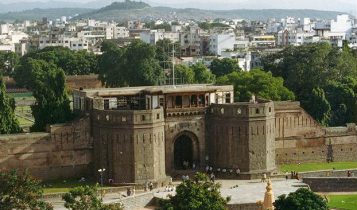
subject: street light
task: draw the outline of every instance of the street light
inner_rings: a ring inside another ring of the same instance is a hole
[[[104,173],[106,169],[104,168],[100,168],[102,169],[98,169],[98,171],[100,175],[101,189],[101,198],[103,201],[103,173]]]

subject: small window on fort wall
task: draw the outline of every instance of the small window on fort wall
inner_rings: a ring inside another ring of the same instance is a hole
[[[231,98],[230,93],[227,93],[225,96],[225,103],[230,103],[231,102]]]
[[[258,113],[259,115],[260,111],[257,107],[256,112],[257,115]]]
[[[141,116],[142,121],[145,121],[146,120],[146,116],[144,115]]]
[[[109,99],[105,99],[104,102],[104,110],[109,110]]]
[[[126,122],[127,120],[126,116],[122,116],[121,120],[122,122]]]
[[[205,96],[203,95],[199,95],[198,102],[199,106],[205,106]]]
[[[157,114],[157,119],[160,119],[160,114]]]
[[[197,95],[192,95],[191,98],[191,106],[195,106],[193,107],[197,106]]]
[[[221,110],[221,114],[224,114],[224,108],[221,108],[220,112]]]
[[[271,111],[271,107],[269,107],[269,114]]]
[[[175,106],[178,107],[182,107],[182,96],[176,96],[175,99]]]
[[[108,122],[110,118],[109,115],[106,115],[106,119]]]
[[[162,97],[159,98],[159,103],[162,108],[164,105],[164,98]]]
[[[241,114],[242,112],[242,111],[239,107],[237,110],[237,114]]]

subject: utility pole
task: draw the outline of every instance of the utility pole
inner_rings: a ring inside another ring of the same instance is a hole
[[[173,43],[172,58],[172,76],[173,82],[172,82],[174,89],[175,87],[175,46]]]

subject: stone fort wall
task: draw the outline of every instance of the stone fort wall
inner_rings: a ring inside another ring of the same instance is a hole
[[[90,174],[97,174],[96,169],[103,167],[107,169],[106,179],[116,177],[116,181],[133,182],[164,178],[173,167],[173,147],[175,139],[182,134],[196,136],[195,153],[195,158],[202,166],[206,165],[206,155],[213,166],[218,168],[233,168],[239,166],[242,172],[260,169],[268,171],[274,168],[274,158],[277,165],[287,163],[324,162],[328,159],[335,161],[357,161],[357,132],[355,124],[350,124],[346,127],[326,128],[320,126],[295,102],[275,102],[252,105],[214,105],[207,109],[197,110],[191,113],[182,112],[165,112],[161,109],[137,111],[101,111],[67,124],[49,126],[46,133],[40,133],[5,135],[0,135],[0,170],[17,169],[28,169],[35,177],[43,179],[54,179],[84,176]],[[272,107],[271,114],[268,107]]]
[[[355,124],[350,124],[346,127],[328,128],[321,127],[316,121],[301,108],[299,102],[275,102],[275,117],[276,136],[275,143],[276,149],[275,158],[277,164],[284,164],[312,162],[325,162],[329,159],[335,161],[357,161],[357,133]]]
[[[274,107],[271,101],[266,103],[246,103],[236,104],[212,105],[208,117],[208,130],[210,158],[210,162],[216,168],[232,168],[234,169],[239,167],[242,173],[260,173],[272,171],[276,169],[275,162],[275,148]]]
[[[72,123],[55,125],[50,126],[47,133],[40,133],[5,135],[0,135],[0,171],[15,169],[23,170],[27,169],[34,177],[45,180],[50,180],[86,176],[90,175],[90,169],[93,158],[92,154],[93,142],[90,136],[90,122],[88,116]]]
[[[106,168],[105,178],[113,180],[118,183],[142,183],[153,180],[162,180],[166,178],[165,167],[165,145],[164,122],[163,109],[145,110],[93,110],[92,115],[92,125],[94,129],[92,133],[94,140],[95,165],[94,170],[101,168]]]

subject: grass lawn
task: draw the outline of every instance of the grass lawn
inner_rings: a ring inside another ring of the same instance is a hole
[[[357,168],[357,162],[333,162],[331,163],[305,163],[298,165],[300,164],[284,164],[279,166],[280,170],[280,171],[285,172],[295,171],[298,172],[315,171],[322,170],[332,170],[333,168],[336,170],[353,169]]]
[[[60,180],[56,180],[58,181],[44,182],[42,184],[44,187],[44,192],[45,194],[52,193],[56,193],[67,192],[72,188],[83,186],[87,185],[92,186],[96,185],[96,182],[92,181],[87,181],[87,180],[83,182],[79,182],[79,180],[64,180],[66,181]]]
[[[327,195],[329,202],[328,204],[329,208],[336,208],[342,210],[357,210],[357,194],[352,195],[352,194],[350,195]]]
[[[10,96],[14,98],[16,99],[14,100],[21,100],[25,98],[26,99],[33,99],[33,97],[32,92],[27,92],[23,93],[9,93]]]

